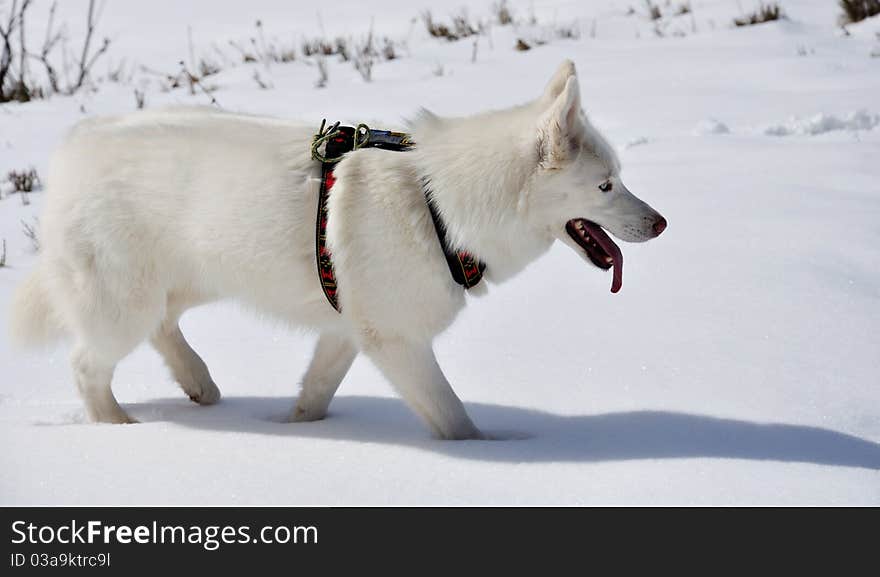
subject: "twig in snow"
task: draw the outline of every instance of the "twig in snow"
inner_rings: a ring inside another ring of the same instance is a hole
[[[328,79],[328,72],[326,63],[325,58],[321,57],[316,60],[317,69],[319,73],[319,77],[315,85],[316,88],[322,88],[326,87]]]
[[[136,106],[138,110],[144,109],[145,105],[145,91],[140,89],[134,88],[134,95],[136,102]]]
[[[180,61],[181,71],[185,79],[188,81],[191,95],[195,95],[196,91],[196,86],[205,95],[210,99],[211,104],[219,108],[223,108],[210,91],[204,86],[199,77],[192,74],[187,67],[184,61]]]
[[[78,64],[78,72],[76,81],[69,91],[71,93],[75,92],[81,88],[88,77],[92,67],[95,63],[107,50],[110,44],[110,39],[105,37],[100,47],[92,53],[91,49],[91,45],[95,30],[96,24],[96,16],[95,12],[96,0],[89,0],[86,35],[83,44],[83,49]]]
[[[63,36],[60,31],[56,32],[54,29],[54,23],[57,6],[57,1],[54,1],[50,9],[44,41],[39,54],[30,55],[39,61],[43,66],[46,72],[51,92],[56,93],[61,92],[57,72],[50,61],[49,57]]]
[[[34,225],[29,225],[25,220],[21,220],[22,227],[24,235],[30,240],[34,252],[39,252],[41,244],[38,237],[37,228],[37,222],[34,218]]]
[[[261,90],[267,90],[273,87],[271,84],[264,81],[261,78],[258,70],[254,70],[253,78],[256,83]]]

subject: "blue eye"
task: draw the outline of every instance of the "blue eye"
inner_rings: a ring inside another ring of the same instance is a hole
[[[611,191],[613,187],[611,181],[606,181],[599,185],[600,192],[601,191],[606,193]]]

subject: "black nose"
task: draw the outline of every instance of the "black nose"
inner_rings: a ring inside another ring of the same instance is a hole
[[[653,229],[657,237],[667,228],[667,222],[665,218],[661,216],[658,221],[654,222]]]

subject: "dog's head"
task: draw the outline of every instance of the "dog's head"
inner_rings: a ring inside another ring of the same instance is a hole
[[[615,268],[611,291],[616,293],[622,285],[622,253],[605,231],[624,241],[643,242],[656,237],[667,227],[665,218],[629,191],[620,178],[620,164],[613,149],[589,121],[581,108],[580,92],[574,64],[566,60],[556,72],[535,107],[539,112],[536,143],[538,167],[529,192],[529,213],[534,225],[546,230],[578,252],[585,260],[602,269]]]

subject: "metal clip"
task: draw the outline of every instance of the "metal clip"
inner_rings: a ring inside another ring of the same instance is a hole
[[[323,163],[332,162],[339,160],[341,156],[333,158],[328,158],[319,152],[319,148],[339,132],[340,122],[336,122],[325,131],[326,119],[322,119],[321,125],[317,134],[314,135],[311,147],[311,155],[312,159]]]

